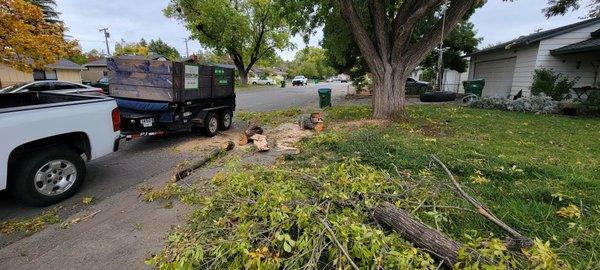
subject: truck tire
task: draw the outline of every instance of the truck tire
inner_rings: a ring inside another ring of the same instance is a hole
[[[74,151],[66,147],[54,147],[49,149],[40,151],[16,161],[12,175],[12,179],[10,191],[12,196],[16,199],[26,204],[37,206],[47,206],[55,204],[68,198],[75,194],[80,187],[85,177],[86,171],[85,163],[81,156]]]
[[[231,110],[227,109],[226,109],[222,111],[222,112],[219,119],[219,129],[225,131],[230,129],[232,125],[233,115]]]
[[[214,137],[217,133],[219,129],[219,119],[216,113],[214,112],[210,112],[206,117],[205,123],[204,126],[204,134],[209,137]]]

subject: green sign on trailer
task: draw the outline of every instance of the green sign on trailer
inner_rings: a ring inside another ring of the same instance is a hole
[[[225,73],[224,69],[219,67],[215,67],[214,74],[217,75],[224,75]]]

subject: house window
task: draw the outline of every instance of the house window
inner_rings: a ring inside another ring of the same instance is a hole
[[[55,70],[34,70],[33,73],[33,77],[35,81],[44,80],[58,80],[57,75]]]

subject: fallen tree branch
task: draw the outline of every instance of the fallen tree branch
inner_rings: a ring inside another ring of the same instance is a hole
[[[431,155],[432,159],[438,163],[450,179],[452,182],[455,189],[458,193],[463,198],[476,208],[477,212],[510,234],[515,240],[517,240],[513,243],[523,245],[518,248],[529,247],[533,245],[533,241],[529,238],[524,236],[506,224],[498,218],[488,209],[482,204],[475,199],[463,190],[459,183],[450,171],[442,161],[434,155]]]
[[[171,179],[171,182],[177,182],[184,178],[188,176],[195,170],[199,168],[214,158],[218,156],[221,152],[228,151],[232,150],[236,145],[230,141],[218,147],[214,147],[209,153],[178,168],[175,173]]]
[[[395,230],[404,236],[407,240],[423,250],[428,252],[437,260],[443,262],[445,266],[451,269],[458,260],[458,253],[463,245],[446,236],[442,233],[415,219],[407,212],[398,208],[389,202],[384,202],[375,208],[374,213],[374,218],[381,223]],[[473,259],[478,261],[482,264],[486,264],[490,265],[494,262],[472,249],[467,249]]]
[[[323,219],[320,219],[321,223],[323,224],[325,228],[330,234],[334,242],[340,249],[351,265],[353,269],[358,270],[359,270],[359,268],[354,262],[346,250],[341,244],[338,240],[335,234],[331,228],[328,224],[328,222]]]

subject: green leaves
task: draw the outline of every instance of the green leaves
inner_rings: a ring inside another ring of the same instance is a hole
[[[235,1],[223,0],[172,0],[164,10],[165,16],[181,20],[192,33],[192,37],[198,40],[202,45],[219,53],[225,53],[230,55],[235,64],[243,67],[242,71],[247,72],[259,59],[271,57],[275,55],[276,50],[282,50],[292,46],[290,40],[290,30],[281,15],[282,9],[271,0],[239,0]]]

